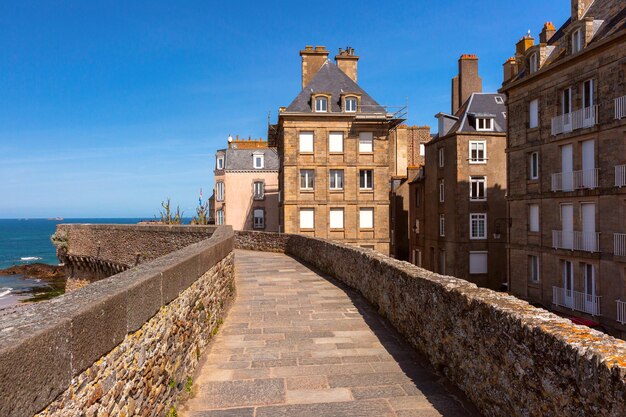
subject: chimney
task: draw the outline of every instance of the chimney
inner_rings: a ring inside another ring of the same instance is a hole
[[[307,45],[304,50],[299,51],[302,58],[302,86],[303,90],[315,75],[326,60],[328,56],[329,52],[324,46],[316,46],[314,49],[313,46]]]
[[[530,47],[534,46],[534,39],[531,35],[529,30],[527,34],[523,37],[520,40],[516,45],[516,55],[523,55]]]
[[[359,57],[354,55],[354,49],[348,46],[345,50],[339,48],[339,53],[335,56],[335,60],[338,67],[356,83],[357,81],[357,65]]]
[[[471,95],[473,93],[482,92],[482,80],[478,73],[478,57],[473,54],[463,54],[458,61],[459,69],[458,76],[454,77],[452,81],[452,114],[455,114],[456,112]]]
[[[503,68],[504,74],[503,84],[507,83],[516,76],[518,72],[518,68],[517,61],[515,57],[511,57],[503,64]]]
[[[587,10],[594,0],[571,0],[571,13],[572,21],[580,20],[584,15]]]
[[[552,22],[546,22],[540,34],[540,43],[545,44],[551,39],[556,32],[556,29]]]

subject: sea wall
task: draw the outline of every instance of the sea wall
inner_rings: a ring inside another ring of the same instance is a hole
[[[626,414],[626,343],[586,327],[578,326],[545,310],[536,308],[515,297],[481,288],[464,280],[436,274],[402,261],[395,260],[373,251],[315,238],[293,235],[276,236],[277,246],[270,244],[271,234],[265,233],[236,239],[250,249],[254,249],[252,242],[258,242],[258,249],[283,247],[286,253],[307,263],[362,293],[413,346],[426,355],[432,364],[460,387],[486,416],[571,416],[618,417]]]
[[[221,323],[227,306],[234,293],[233,245],[234,237],[231,227],[219,227],[209,238],[47,302],[22,308],[19,314],[0,317],[0,415],[13,417],[30,416],[37,413],[43,416],[99,416],[164,415],[177,396],[188,386],[201,353]]]

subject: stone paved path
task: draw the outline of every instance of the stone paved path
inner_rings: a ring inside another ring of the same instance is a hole
[[[454,416],[478,416],[473,406],[443,378],[435,376],[424,363],[390,326],[377,315],[365,301],[352,290],[342,288],[287,255],[258,252],[237,251],[235,256],[237,297],[211,349],[205,357],[194,382],[194,397],[187,402],[180,414],[187,417],[342,416],[376,417],[387,416],[409,417]]]

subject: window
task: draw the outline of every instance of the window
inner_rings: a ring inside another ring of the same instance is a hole
[[[486,213],[474,213],[470,215],[470,239],[486,239],[487,235],[487,227],[486,223],[487,215]]]
[[[538,127],[539,123],[539,100],[535,99],[530,102],[529,107],[529,128],[534,128]]]
[[[440,250],[439,263],[439,273],[441,274],[445,274],[446,272],[446,254],[445,250]]]
[[[415,219],[415,223],[414,228],[415,233],[418,234],[420,233],[420,219]]]
[[[331,208],[330,210],[329,223],[330,229],[343,229],[344,227],[344,209],[342,208]]]
[[[300,170],[300,189],[303,190],[313,190],[314,188],[314,179],[315,177],[314,170],[310,170],[306,169],[307,170]]]
[[[314,227],[314,209],[312,208],[303,208],[301,209],[300,210],[300,229],[313,229]]]
[[[216,201],[224,201],[225,195],[224,187],[224,183],[222,182],[217,182],[216,185],[216,190],[215,195]]]
[[[571,95],[572,97],[571,91],[572,93],[571,87],[564,90],[563,89],[562,96],[562,114],[567,114],[571,113]]]
[[[425,145],[422,143],[420,143],[419,146],[419,152],[420,156],[425,156]]]
[[[498,104],[504,104],[504,100],[503,97],[499,96],[495,96],[495,102]]]
[[[413,254],[413,264],[421,267],[421,251],[417,249],[414,249]]]
[[[486,176],[470,176],[470,200],[477,201],[482,201],[486,200]]]
[[[328,110],[328,99],[325,97],[316,97],[315,100],[315,112],[327,112]]]
[[[530,179],[538,179],[539,177],[539,153],[537,152],[532,152],[530,155]]]
[[[476,130],[479,131],[492,131],[493,129],[493,119],[489,118],[477,118],[476,121]]]
[[[486,141],[469,141],[469,162],[473,164],[482,163],[487,163],[486,154]]]
[[[593,107],[595,103],[594,102],[594,93],[595,87],[593,78],[583,83],[583,108],[587,109]]]
[[[344,171],[342,170],[330,170],[329,181],[331,191],[332,190],[342,190],[344,186]]]
[[[302,153],[311,153],[315,150],[313,145],[314,141],[314,137],[313,132],[301,132],[299,135],[299,152]]]
[[[444,148],[440,148],[438,151],[439,163],[439,168],[444,167]]]
[[[372,190],[373,188],[373,170],[360,170],[359,177],[359,186],[361,190]]]
[[[445,200],[445,188],[444,181],[442,178],[439,182],[439,202],[444,202]]]
[[[416,206],[420,206],[421,200],[421,192],[420,188],[416,188],[415,199]]]
[[[359,135],[359,152],[362,153],[372,153],[373,151],[373,133],[371,132],[361,132]]]
[[[264,155],[260,154],[258,155],[254,155],[253,158],[253,165],[255,169],[260,169],[264,168]]]
[[[571,37],[572,43],[572,52],[573,54],[579,52],[583,49],[583,41],[582,32],[579,28],[578,30],[574,31]]]
[[[331,132],[329,135],[329,152],[332,153],[343,153],[343,144],[344,146],[343,133],[341,132]]]
[[[253,195],[255,200],[262,200],[264,197],[264,182],[262,181],[255,181],[253,184]]]
[[[224,219],[225,221],[224,215],[224,211],[221,209],[216,211],[216,219],[217,225],[223,225],[225,224]]]
[[[348,112],[356,112],[357,110],[357,99],[354,97],[347,97],[345,100],[345,111]]]
[[[535,283],[539,282],[540,277],[539,262],[539,257],[536,255],[530,255],[529,258],[529,275],[530,281]]]
[[[218,156],[216,162],[216,168],[217,170],[221,170],[224,169],[224,156]]]
[[[441,237],[445,237],[445,216],[444,214],[440,214],[439,219],[439,236]]]
[[[360,208],[359,211],[359,225],[360,229],[371,229],[375,226],[373,226],[374,220],[373,221],[374,209],[372,208]]]
[[[488,252],[469,252],[469,274],[486,274],[488,271]]]
[[[254,209],[253,226],[254,229],[263,229],[264,227],[264,210],[262,209]]]
[[[537,204],[530,204],[529,207],[529,231],[532,232],[539,232],[540,230],[539,215],[539,205]]]
[[[537,53],[534,53],[530,56],[529,61],[529,70],[530,74],[537,72],[539,68],[539,64],[538,55]]]

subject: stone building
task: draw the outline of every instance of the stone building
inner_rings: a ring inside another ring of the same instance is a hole
[[[626,337],[626,215],[626,35],[626,3],[622,0],[571,0],[571,19],[557,30],[552,23],[546,23],[537,42],[529,33],[517,43],[515,56],[504,63],[504,83],[501,91],[508,96],[509,132],[507,148],[508,160],[508,201],[510,216],[513,220],[510,243],[510,291],[515,295],[524,298],[590,325],[599,324],[612,334]]]
[[[216,163],[214,173],[215,182],[213,199],[215,225],[231,225],[234,230],[256,230],[272,232],[278,232],[278,157],[276,149],[267,146],[267,141],[235,138],[229,137],[227,149],[218,150],[216,154]]]
[[[277,143],[280,161],[279,186],[281,191],[280,210],[281,231],[332,239],[389,253],[390,239],[389,219],[391,166],[389,132],[403,121],[380,105],[357,84],[357,64],[359,59],[352,48],[340,49],[334,63],[328,59],[329,51],[323,46],[308,46],[300,52],[302,60],[302,90],[288,107],[280,109],[277,125],[270,126],[271,136]]]
[[[500,289],[506,281],[506,240],[508,225],[506,210],[506,159],[505,154],[507,117],[504,96],[500,94],[482,93],[482,81],[478,74],[478,58],[474,55],[463,55],[459,60],[459,74],[452,81],[452,114],[440,113],[436,115],[438,122],[438,131],[435,137],[425,145],[425,165],[410,183],[410,246],[411,262],[433,271],[462,278],[493,289]]]

